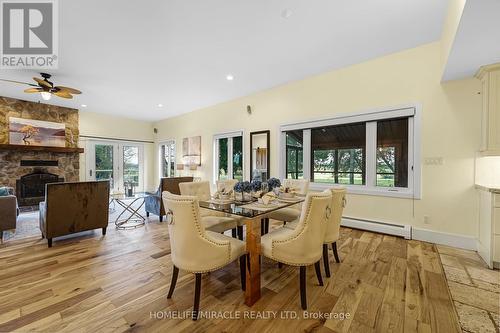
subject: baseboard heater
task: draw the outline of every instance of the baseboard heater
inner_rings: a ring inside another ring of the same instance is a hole
[[[403,237],[406,239],[411,239],[411,226],[407,225],[400,225],[377,221],[343,216],[341,223],[342,226],[352,228],[370,231],[391,235]]]

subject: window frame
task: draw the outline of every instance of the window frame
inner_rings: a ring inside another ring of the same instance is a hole
[[[214,185],[219,178],[219,159],[218,161],[219,149],[218,140],[228,138],[228,145],[227,149],[228,157],[228,175],[229,179],[234,179],[233,168],[233,138],[241,136],[242,138],[242,152],[243,180],[245,180],[246,170],[246,157],[245,159],[247,149],[246,145],[245,132],[244,130],[237,130],[235,131],[223,132],[215,134],[213,137],[213,170],[212,181]]]
[[[392,108],[371,109],[367,111],[352,113],[347,113],[332,117],[279,125],[278,144],[280,148],[279,173],[282,179],[286,178],[286,131],[297,130],[303,130],[303,147],[304,179],[311,179],[311,158],[312,154],[311,143],[311,128],[366,122],[366,143],[365,172],[366,178],[365,185],[349,185],[329,183],[311,183],[310,188],[314,190],[322,190],[336,186],[345,186],[349,193],[356,194],[421,199],[421,158],[420,154],[421,122],[421,105],[416,103]],[[376,186],[376,163],[377,141],[377,121],[392,119],[408,117],[408,187],[386,187]]]

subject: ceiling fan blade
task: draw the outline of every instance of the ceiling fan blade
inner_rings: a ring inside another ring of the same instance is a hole
[[[63,91],[59,91],[51,93],[55,95],[56,95],[56,96],[68,99],[72,99],[74,97],[71,94]]]
[[[48,82],[39,78],[33,77],[33,81],[34,79],[40,86],[50,89],[52,88],[52,85]]]
[[[81,91],[78,90],[73,88],[62,86],[55,86],[54,89],[72,94],[81,94]]]
[[[23,91],[26,93],[36,93],[44,91],[42,88],[29,88]]]
[[[38,87],[38,85],[35,85],[30,83],[18,81],[5,79],[0,79],[0,81],[8,82],[12,83],[23,84],[31,86]]]

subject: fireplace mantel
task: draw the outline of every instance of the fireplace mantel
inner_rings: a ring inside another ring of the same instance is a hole
[[[83,153],[85,149],[81,148],[59,147],[46,146],[18,145],[4,144],[0,144],[0,151],[4,151],[8,150],[13,151],[40,151],[44,152],[65,153]]]

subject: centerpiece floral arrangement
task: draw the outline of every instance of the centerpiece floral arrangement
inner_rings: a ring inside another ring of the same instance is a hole
[[[234,187],[234,191],[238,193],[246,192],[247,193],[251,192],[252,188],[251,183],[247,181],[241,181],[237,183],[236,183]]]
[[[256,192],[261,191],[262,183],[260,180],[252,180],[251,184],[252,188],[253,191]]]
[[[236,184],[235,183],[234,190],[235,192],[241,195],[241,201],[249,201],[251,200],[251,196],[248,194],[250,194],[252,190],[252,186],[250,182],[246,181],[241,181]]]
[[[272,177],[267,181],[268,185],[270,191],[272,191],[276,188],[279,188],[281,185],[281,183],[279,179]]]

